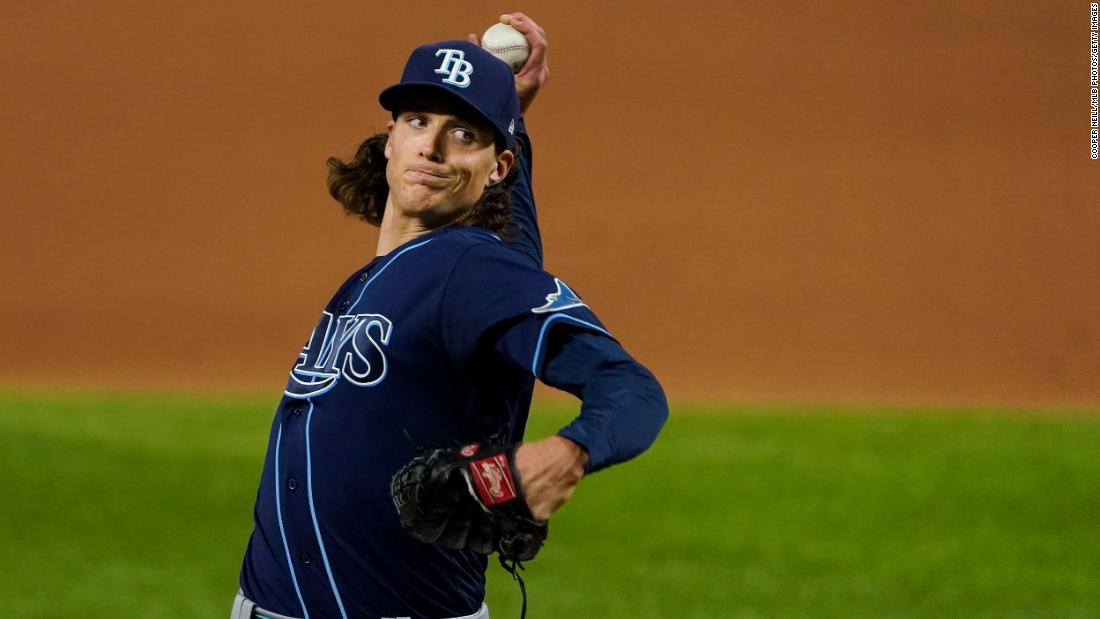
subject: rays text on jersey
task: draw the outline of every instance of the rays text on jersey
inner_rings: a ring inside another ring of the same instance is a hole
[[[286,390],[286,395],[297,398],[308,398],[323,394],[336,385],[341,377],[358,386],[367,387],[377,385],[385,378],[387,366],[384,347],[388,345],[393,331],[393,322],[382,314],[359,314],[335,316],[328,312],[324,312],[299,356],[298,361],[292,369]]]

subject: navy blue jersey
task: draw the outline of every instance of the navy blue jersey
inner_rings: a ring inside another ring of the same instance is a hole
[[[412,458],[417,446],[455,446],[503,433],[519,440],[526,422],[533,381],[545,355],[549,327],[559,323],[598,333],[607,333],[595,315],[565,283],[540,269],[530,257],[505,245],[497,236],[480,228],[447,228],[428,233],[371,262],[348,278],[329,303],[293,366],[273,424],[255,509],[255,524],[240,578],[245,595],[277,613],[305,617],[448,617],[473,613],[483,603],[485,558],[472,552],[450,550],[416,541],[402,530],[388,494],[392,473]]]
[[[243,562],[240,584],[246,596],[275,613],[309,618],[452,617],[475,613],[484,599],[485,556],[417,542],[402,530],[388,493],[390,476],[413,457],[417,447],[452,446],[493,438],[522,439],[535,376],[585,399],[580,416],[560,433],[590,451],[589,472],[635,456],[652,442],[667,416],[667,405],[653,376],[628,356],[570,286],[542,270],[542,250],[531,184],[531,146],[521,118],[516,130],[523,152],[513,190],[512,237],[507,242],[480,228],[450,228],[433,231],[378,257],[347,279],[328,304],[293,365],[272,426],[254,513],[255,524]]]

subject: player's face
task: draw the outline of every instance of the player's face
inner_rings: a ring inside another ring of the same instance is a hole
[[[496,153],[493,128],[487,123],[466,117],[437,102],[414,101],[404,107],[395,120],[391,121],[385,152],[388,161],[386,174],[390,189],[389,205],[404,215],[420,219],[429,229],[449,224],[468,212],[480,198],[486,187],[503,179],[512,165],[513,157],[511,152]]]

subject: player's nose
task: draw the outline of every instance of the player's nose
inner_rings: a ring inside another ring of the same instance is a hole
[[[432,126],[423,131],[421,135],[422,139],[419,145],[419,152],[420,156],[433,162],[438,163],[443,162],[444,142],[445,133],[441,127],[437,126]]]

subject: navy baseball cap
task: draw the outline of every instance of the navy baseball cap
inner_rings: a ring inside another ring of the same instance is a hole
[[[408,59],[400,82],[385,89],[379,94],[379,101],[383,108],[397,114],[401,104],[410,93],[428,90],[441,95],[455,97],[491,124],[495,130],[497,143],[507,148],[513,145],[515,128],[520,110],[514,75],[508,65],[477,45],[465,40],[451,40],[421,46],[415,49]]]

